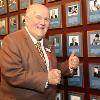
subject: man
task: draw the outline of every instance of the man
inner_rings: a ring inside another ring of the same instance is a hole
[[[52,44],[46,39],[45,40],[45,35],[48,29],[49,25],[49,12],[48,8],[43,5],[39,4],[32,4],[34,5],[30,5],[26,12],[25,20],[26,26],[25,28],[14,33],[9,34],[3,41],[4,43],[1,49],[0,54],[1,77],[0,96],[0,100],[55,100],[56,86],[60,83],[61,79],[61,74],[63,75],[67,75],[79,64],[79,60],[73,53],[70,57],[68,63],[66,60],[63,64],[57,63],[55,55]],[[41,50],[39,49],[37,43],[40,41],[43,53],[41,53],[40,52]],[[44,52],[44,59],[42,54],[43,54]],[[58,67],[59,69],[56,68]]]
[[[99,33],[95,34],[95,36],[92,42],[92,44],[93,46],[100,45],[100,43],[99,34],[97,34]]]
[[[78,46],[78,43],[76,41],[76,37],[72,37],[72,43],[70,43],[70,46]]]
[[[94,77],[100,78],[100,70],[98,66],[97,66],[95,67],[94,67],[93,71],[94,69]]]
[[[58,12],[58,9],[52,9],[51,12],[51,16],[50,14],[51,19],[53,19],[58,18],[58,14],[57,16]],[[57,13],[57,14],[56,15],[56,13]]]

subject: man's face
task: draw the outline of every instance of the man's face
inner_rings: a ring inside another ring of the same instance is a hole
[[[76,38],[74,36],[72,39],[72,42],[76,42]]]
[[[37,8],[36,9],[34,12],[34,13],[31,14],[26,20],[26,25],[28,28],[30,33],[38,40],[42,39],[45,35],[48,29],[49,25],[49,13],[48,9],[47,9],[44,7],[39,8],[41,9]]]
[[[99,42],[99,37],[95,37],[95,42]]]

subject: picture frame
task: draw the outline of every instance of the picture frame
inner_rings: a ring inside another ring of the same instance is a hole
[[[20,16],[20,29],[24,27],[25,25],[25,17],[26,13],[21,13]]]
[[[54,34],[56,35],[49,36],[49,39],[52,43],[53,41],[54,48],[56,55],[56,57],[62,57],[63,56],[62,43],[62,34]]]
[[[19,0],[20,4],[20,9],[24,9],[28,7],[30,4],[30,0]]]
[[[0,35],[4,35],[8,34],[7,29],[7,18],[1,18],[0,21]]]
[[[89,65],[89,74],[90,84],[90,88],[96,89],[100,89],[100,83],[99,85],[100,81],[100,63],[96,64],[98,63],[92,63],[90,64]]]
[[[74,69],[73,76],[72,77],[68,77],[68,84],[69,86],[73,86],[84,87],[83,82],[83,65],[84,64],[80,63],[78,68]]]
[[[92,95],[90,95],[90,100],[100,100],[100,96]]]
[[[100,57],[100,30],[93,30],[91,31],[87,31],[87,36],[88,34],[87,38],[88,36],[88,57]]]
[[[83,57],[83,43],[82,39],[83,41],[82,36],[82,32],[70,32],[72,33],[67,33],[66,35],[67,39],[66,44],[67,42],[67,56],[68,56],[72,55],[70,54],[74,52],[76,56],[77,55],[79,57]]]
[[[89,24],[93,23],[97,23],[100,22],[100,5],[99,1],[93,0],[87,0],[87,23]]]
[[[9,19],[9,33],[10,33],[14,32],[18,30],[18,15],[14,15],[16,16],[10,16]]]
[[[0,15],[7,13],[7,1],[5,0],[1,0],[0,3]]]
[[[18,9],[18,0],[8,0],[8,8],[9,12],[17,11]]]
[[[62,16],[61,11],[62,13],[61,9],[61,5],[57,5],[55,6],[49,7],[50,17],[50,22],[49,29],[60,28],[62,28]]]
[[[73,92],[68,92],[68,100],[84,100],[84,94],[83,93]]]
[[[32,0],[32,4],[33,3],[45,4],[45,0]]]
[[[82,25],[82,18],[81,5],[80,1],[74,1],[76,2],[66,3],[65,7],[66,11],[66,27],[70,27]]]
[[[56,95],[55,100],[64,100],[64,90],[57,90],[57,91]]]
[[[48,0],[49,4],[51,2],[57,2],[62,0]]]

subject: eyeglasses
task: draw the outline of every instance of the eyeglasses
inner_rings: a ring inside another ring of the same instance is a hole
[[[44,19],[42,16],[38,15],[34,16],[36,17],[36,19],[41,20],[45,19],[43,20],[47,23],[51,22],[50,21],[50,19],[46,17]]]

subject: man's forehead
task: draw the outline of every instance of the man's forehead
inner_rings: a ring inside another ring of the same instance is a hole
[[[29,13],[33,13],[31,14],[35,13],[33,14],[43,13],[44,12],[49,13],[49,10],[46,8],[45,8],[41,7],[43,8],[39,7],[41,8],[37,7],[35,8],[30,9]]]
[[[27,9],[34,11],[39,11],[44,10],[48,10],[48,8],[46,6],[38,4],[36,4],[29,6],[29,8]]]

